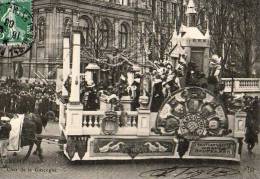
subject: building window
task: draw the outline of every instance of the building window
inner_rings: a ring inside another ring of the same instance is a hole
[[[161,13],[160,11],[161,15],[161,22],[167,22],[167,2],[163,0],[160,1]]]
[[[175,18],[177,14],[176,13],[176,7],[175,3],[172,3],[171,7],[172,5],[171,10],[171,14],[172,20],[171,18],[173,24],[174,22],[175,24]]]
[[[109,40],[109,30],[108,26],[106,22],[103,22],[100,27],[100,36],[99,34],[100,39],[100,43],[102,48],[108,48]]]
[[[84,17],[79,20],[79,28],[81,31],[81,44],[86,46],[87,47],[91,47],[92,41],[93,41],[92,37],[93,31],[93,27],[91,22],[90,19]]]
[[[43,43],[45,39],[46,31],[46,23],[44,18],[40,18],[38,21],[38,41],[39,43]]]
[[[128,30],[126,25],[125,24],[121,24],[119,32],[119,47],[123,49],[126,48],[127,48],[128,42]]]

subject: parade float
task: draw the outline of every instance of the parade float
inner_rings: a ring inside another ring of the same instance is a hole
[[[184,87],[172,93],[161,105],[159,112],[151,112],[149,107],[150,99],[145,91],[139,99],[140,107],[135,111],[131,111],[130,104],[132,99],[127,96],[123,96],[120,101],[124,108],[122,111],[116,111],[112,109],[108,99],[100,99],[100,109],[96,111],[84,111],[83,106],[80,102],[80,55],[80,33],[74,32],[73,37],[71,80],[71,92],[67,103],[60,103],[60,110],[59,123],[61,135],[64,139],[64,153],[67,158],[72,161],[79,160],[106,160],[161,159],[169,158],[176,159],[211,159],[240,161],[242,142],[245,131],[245,114],[241,112],[230,114],[226,113],[223,106],[214,95],[214,94],[206,89],[195,87]],[[70,37],[64,37],[64,53],[63,78],[66,78],[69,74],[70,69],[69,56],[70,51],[69,44]],[[67,90],[63,88],[63,95]]]
[[[104,95],[100,97],[100,109],[93,111],[84,111],[83,106],[80,101],[80,85],[81,81],[80,66],[81,55],[80,38],[80,32],[74,31],[72,35],[65,35],[63,41],[63,74],[62,76],[63,84],[70,74],[71,78],[70,94],[68,97],[68,103],[60,103],[60,108],[59,123],[61,135],[64,143],[63,147],[65,156],[71,161],[82,160],[116,160],[161,159],[212,159],[221,160],[240,161],[243,139],[245,132],[245,121],[246,115],[242,112],[227,113],[223,105],[218,99],[218,97],[209,90],[198,87],[182,87],[171,94],[163,101],[158,112],[152,112],[151,107],[151,103],[156,103],[153,98],[153,84],[144,74],[141,80],[141,95],[139,99],[140,108],[132,112],[131,107],[132,97],[125,95],[119,99],[120,104],[123,105],[123,110],[115,110],[109,98]],[[219,58],[216,58],[214,62],[209,62],[209,33],[203,34],[194,27],[182,26],[179,36],[175,31],[172,37],[172,48],[170,56],[172,61],[179,58],[179,62],[185,61],[183,57],[193,60],[201,60],[204,62],[199,68],[205,73],[211,73],[209,66],[215,67],[214,75],[218,75]],[[86,79],[91,78],[93,74],[90,70],[84,74]],[[67,89],[62,85],[62,96],[68,95]],[[70,70],[70,58],[72,52],[72,67]],[[174,64],[176,69],[181,64]],[[128,79],[133,81],[130,74]],[[198,49],[200,50],[199,56]]]

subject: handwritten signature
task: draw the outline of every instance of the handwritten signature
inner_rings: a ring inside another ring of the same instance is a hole
[[[240,175],[241,173],[239,169],[237,169],[226,167],[211,167],[207,166],[195,167],[183,167],[173,166],[175,167],[157,169],[146,171],[139,174],[140,177],[158,177],[156,178],[163,177],[168,177],[170,176],[175,179],[206,179],[219,177],[235,175]]]

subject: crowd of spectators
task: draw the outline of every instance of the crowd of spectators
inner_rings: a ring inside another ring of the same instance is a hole
[[[6,80],[0,81],[0,110],[9,113],[16,113],[20,114],[27,113],[36,113],[42,115],[46,114],[49,111],[53,111],[57,117],[58,113],[58,106],[56,102],[55,87],[55,83],[47,84],[36,82],[29,83],[29,81],[22,82],[21,80],[12,79],[8,77]]]

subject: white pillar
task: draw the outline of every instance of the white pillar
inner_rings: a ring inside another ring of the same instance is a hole
[[[67,107],[66,116],[66,129],[67,135],[82,135],[82,116],[83,106],[81,104],[77,104],[69,103]]]
[[[140,96],[139,100],[140,106],[138,110],[138,126],[137,135],[140,136],[149,136],[150,132],[150,125],[151,113],[149,109],[148,108],[149,98],[146,96]]]
[[[150,122],[149,124],[151,117],[151,113],[149,109],[145,110],[146,109],[138,109],[138,126],[137,135],[140,136],[149,136],[150,130]]]
[[[235,123],[233,131],[234,131],[234,137],[241,138],[243,138],[245,135],[245,131],[246,133],[245,129],[246,117],[246,113],[244,112],[236,112],[235,115]]]
[[[82,128],[82,113],[83,107],[80,102],[80,33],[78,32],[73,32],[73,42],[72,71],[71,96],[70,94],[69,103],[67,106],[67,115],[66,117],[67,121],[66,126],[66,130],[68,135],[77,135],[81,134]]]
[[[70,73],[70,40],[69,36],[65,37],[64,36],[63,43],[63,79],[62,92],[62,96],[67,96],[68,94],[68,92],[65,87],[64,84],[68,77]]]
[[[69,100],[71,102],[75,103],[80,102],[80,33],[78,32],[74,32],[73,37],[73,51],[72,68],[72,77],[71,90],[71,94]]]

